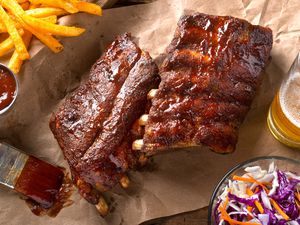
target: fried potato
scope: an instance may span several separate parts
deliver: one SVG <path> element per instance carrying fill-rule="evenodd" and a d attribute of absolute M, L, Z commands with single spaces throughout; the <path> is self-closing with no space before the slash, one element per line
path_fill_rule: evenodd
<path fill-rule="evenodd" d="M 23 9 L 26 10 L 29 8 L 30 4 L 29 2 L 25 2 L 20 4 Z"/>
<path fill-rule="evenodd" d="M 6 27 L 5 26 L 1 21 L 0 24 L 0 33 L 6 33 L 7 31 Z"/>
<path fill-rule="evenodd" d="M 102 10 L 100 6 L 90 3 L 86 2 L 78 2 L 76 3 L 75 4 L 76 8 L 81 12 L 85 12 L 87 13 L 96 15 L 101 16 L 102 14 Z"/>
<path fill-rule="evenodd" d="M 51 16 L 40 18 L 41 19 L 44 21 L 46 21 L 46 22 L 54 24 L 57 23 L 57 16 L 53 15 Z"/>
<path fill-rule="evenodd" d="M 15 50 L 8 64 L 8 66 L 13 72 L 17 74 L 20 70 L 24 60 L 20 59 L 18 52 Z M 23 41 L 27 49 L 30 43 L 32 38 L 32 34 L 30 32 L 26 31 L 25 32 L 23 36 Z"/>
<path fill-rule="evenodd" d="M 0 44 L 0 57 L 6 54 L 11 50 L 13 49 L 14 45 L 14 43 L 11 37 L 6 38 L 4 41 L 3 40 Z M 21 29 L 18 31 L 20 35 L 23 35 L 24 34 L 24 30 L 22 29 Z"/>
<path fill-rule="evenodd" d="M 10 17 L 13 22 L 15 27 L 18 29 L 22 28 L 21 24 L 20 24 L 14 15 L 10 15 Z M 4 23 L 1 21 L 0 22 L 0 33 L 6 33 L 8 32 L 6 27 Z"/>
<path fill-rule="evenodd" d="M 22 60 L 29 59 L 30 57 L 25 45 L 14 24 L 14 23 L 7 13 L 5 11 L 1 5 L 0 8 L 0 17 L 4 24 L 10 36 L 14 43 L 15 48 L 19 55 L 19 56 Z"/>
<path fill-rule="evenodd" d="M 33 4 L 42 4 L 48 6 L 59 8 L 61 8 L 68 12 L 72 14 L 75 13 L 77 13 L 79 10 L 71 3 L 67 1 L 61 0 L 31 0 L 29 1 Z"/>
<path fill-rule="evenodd" d="M 52 24 L 43 20 L 29 16 L 25 14 L 22 17 L 23 20 L 29 25 L 33 27 L 35 27 L 35 29 L 44 33 L 49 34 L 63 36 L 78 36 L 84 32 L 86 30 L 82 28 L 64 26 L 60 25 Z"/>
<path fill-rule="evenodd" d="M 79 12 L 84 12 L 100 16 L 102 13 L 101 7 L 95 4 L 90 3 L 77 0 L 0 0 L 0 57 L 7 54 L 12 54 L 8 65 L 16 74 L 20 71 L 23 61 L 30 58 L 28 50 L 31 40 L 33 36 L 38 39 L 55 53 L 57 53 L 63 50 L 63 45 L 53 36 L 64 36 L 68 37 L 81 35 L 86 30 L 78 27 L 58 25 L 57 23 L 58 17 Z"/>
<path fill-rule="evenodd" d="M 11 50 L 13 49 L 14 45 L 13 41 L 10 37 L 0 43 L 0 57 L 6 54 Z"/>
<path fill-rule="evenodd" d="M 24 12 L 27 14 L 27 15 L 39 18 L 43 17 L 54 16 L 52 15 L 59 16 L 68 14 L 65 10 L 57 8 L 52 8 L 46 7 L 48 8 L 40 8 L 30 9 Z"/>
<path fill-rule="evenodd" d="M 19 17 L 24 14 L 25 14 L 25 12 L 21 6 L 20 6 L 16 0 L 4 0 L 6 1 L 2 1 L 1 3 L 3 6 L 4 7 L 10 11 L 15 17 Z"/>
<path fill-rule="evenodd" d="M 57 53 L 63 50 L 63 45 L 56 39 L 50 35 L 39 32 L 33 28 L 29 26 L 25 23 L 23 25 L 25 29 L 29 31 L 43 43 L 55 53 Z"/>
<path fill-rule="evenodd" d="M 30 0 L 17 0 L 17 2 L 21 4 L 24 3 L 28 2 Z"/>

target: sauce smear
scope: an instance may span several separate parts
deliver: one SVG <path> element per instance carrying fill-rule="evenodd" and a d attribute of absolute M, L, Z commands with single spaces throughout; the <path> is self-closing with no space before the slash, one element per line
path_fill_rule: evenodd
<path fill-rule="evenodd" d="M 16 83 L 15 79 L 12 74 L 11 74 L 5 69 L 0 67 L 0 112 L 9 106 L 13 101 L 16 96 Z"/>

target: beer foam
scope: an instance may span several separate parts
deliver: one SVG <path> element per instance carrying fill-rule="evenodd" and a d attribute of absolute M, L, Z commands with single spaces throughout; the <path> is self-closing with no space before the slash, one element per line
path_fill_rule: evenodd
<path fill-rule="evenodd" d="M 297 74 L 293 76 L 289 79 L 281 86 L 279 94 L 279 99 L 282 110 L 289 120 L 296 126 L 300 128 L 300 75 L 298 72 Z"/>

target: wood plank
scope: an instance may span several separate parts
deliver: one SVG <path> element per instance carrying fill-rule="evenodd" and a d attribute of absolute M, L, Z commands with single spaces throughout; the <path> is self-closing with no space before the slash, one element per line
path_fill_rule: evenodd
<path fill-rule="evenodd" d="M 208 207 L 205 207 L 205 208 L 190 212 L 188 212 L 172 216 L 164 218 L 161 218 L 145 222 L 140 225 L 207 225 L 208 221 L 207 219 L 208 211 Z"/>

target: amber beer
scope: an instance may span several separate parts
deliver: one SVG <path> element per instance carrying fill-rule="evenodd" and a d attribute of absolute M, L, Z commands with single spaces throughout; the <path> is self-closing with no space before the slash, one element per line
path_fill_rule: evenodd
<path fill-rule="evenodd" d="M 283 81 L 280 88 L 271 105 L 269 110 L 268 119 L 267 118 L 269 128 L 271 132 L 277 140 L 288 146 L 300 149 L 300 53 L 299 53 L 292 66 L 287 77 Z"/>

